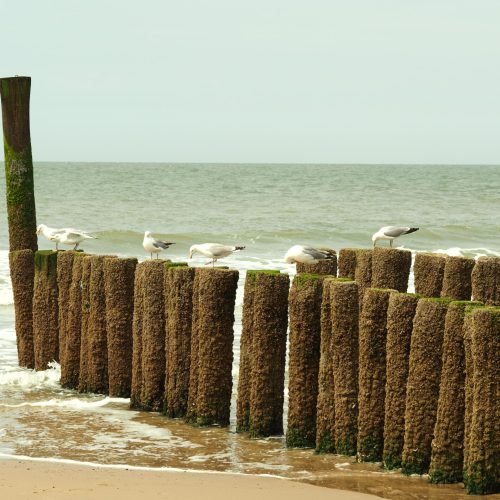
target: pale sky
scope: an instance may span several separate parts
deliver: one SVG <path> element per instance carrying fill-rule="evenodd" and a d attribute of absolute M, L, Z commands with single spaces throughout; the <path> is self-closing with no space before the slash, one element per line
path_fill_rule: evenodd
<path fill-rule="evenodd" d="M 352 163 L 500 163 L 500 0 L 164 0 L 160 1 L 96 0 L 0 0 L 0 76 L 26 75 L 32 77 L 31 122 L 34 160 L 75 161 Z"/>

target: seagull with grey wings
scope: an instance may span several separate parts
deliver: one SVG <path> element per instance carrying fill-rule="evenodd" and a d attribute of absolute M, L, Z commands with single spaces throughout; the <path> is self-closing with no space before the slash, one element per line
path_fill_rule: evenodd
<path fill-rule="evenodd" d="M 59 243 L 71 246 L 74 245 L 73 250 L 76 250 L 81 242 L 87 239 L 96 239 L 96 237 L 91 235 L 84 231 L 72 228 L 65 228 L 59 229 L 51 228 L 44 224 L 40 224 L 37 228 L 36 235 L 42 235 L 50 241 L 55 242 L 57 251 Z"/>
<path fill-rule="evenodd" d="M 145 231 L 143 242 L 143 246 L 146 251 L 150 254 L 152 260 L 154 252 L 157 256 L 158 259 L 158 255 L 162 250 L 167 249 L 175 243 L 171 242 L 167 242 L 162 240 L 159 240 L 153 237 L 150 231 Z"/>
<path fill-rule="evenodd" d="M 394 239 L 398 237 L 403 235 L 412 233 L 420 229 L 417 227 L 413 227 L 391 226 L 385 226 L 378 230 L 372 237 L 373 246 L 375 247 L 378 240 L 385 239 L 390 241 L 390 247 L 392 247 L 392 243 Z"/>
<path fill-rule="evenodd" d="M 321 248 L 317 249 L 313 247 L 300 245 L 294 245 L 287 251 L 284 258 L 286 262 L 291 264 L 296 263 L 312 263 L 320 261 L 326 259 L 330 259 L 334 258 L 336 254 L 335 250 L 327 248 Z"/>
<path fill-rule="evenodd" d="M 226 257 L 230 255 L 234 252 L 243 250 L 246 248 L 243 246 L 237 246 L 225 245 L 217 243 L 204 243 L 202 244 L 195 244 L 190 247 L 189 255 L 189 259 L 192 259 L 194 254 L 197 253 L 207 257 L 211 259 L 204 264 L 207 265 L 212 264 L 213 268 L 215 263 L 218 259 Z"/>

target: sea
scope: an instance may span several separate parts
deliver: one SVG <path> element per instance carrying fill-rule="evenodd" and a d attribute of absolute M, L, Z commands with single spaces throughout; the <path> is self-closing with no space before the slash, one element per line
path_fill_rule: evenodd
<path fill-rule="evenodd" d="M 60 368 L 55 362 L 47 371 L 37 372 L 17 366 L 12 288 L 9 276 L 4 169 L 0 172 L 0 292 L 0 458 L 10 458 L 76 462 L 105 467 L 175 469 L 219 473 L 270 475 L 374 494 L 390 499 L 466 499 L 460 485 L 430 486 L 425 477 L 403 477 L 398 471 L 386 472 L 377 464 L 357 464 L 353 456 L 317 455 L 311 450 L 285 450 L 283 437 L 253 440 L 235 433 L 235 408 L 245 271 L 252 269 L 278 269 L 292 277 L 296 269 L 282 260 L 287 249 L 296 243 L 333 248 L 372 246 L 371 235 L 383 225 L 419 226 L 419 231 L 397 239 L 394 246 L 416 251 L 440 252 L 460 256 L 500 256 L 500 166 L 450 165 L 386 165 L 74 163 L 37 162 L 34 167 L 37 222 L 53 227 L 73 227 L 85 230 L 98 237 L 84 244 L 85 252 L 134 256 L 141 260 L 149 258 L 142 247 L 143 231 L 150 230 L 156 237 L 175 242 L 161 257 L 202 267 L 207 259 L 196 257 L 188 261 L 189 246 L 196 243 L 215 242 L 246 247 L 218 263 L 239 269 L 240 275 L 236 304 L 231 427 L 196 428 L 158 414 L 128 410 L 129 400 L 90 394 L 86 395 L 60 388 Z M 40 237 L 39 248 L 50 249 L 52 244 Z"/>

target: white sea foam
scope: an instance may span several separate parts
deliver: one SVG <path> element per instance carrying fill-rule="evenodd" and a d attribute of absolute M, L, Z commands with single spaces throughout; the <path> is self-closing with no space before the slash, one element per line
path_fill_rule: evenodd
<path fill-rule="evenodd" d="M 130 400 L 125 398 L 118 398 L 104 397 L 103 399 L 97 400 L 85 400 L 77 398 L 67 399 L 62 400 L 53 398 L 48 400 L 33 402 L 27 402 L 16 404 L 0 404 L 1 407 L 19 408 L 20 407 L 51 407 L 66 408 L 76 410 L 93 410 L 93 409 L 105 406 L 111 403 L 129 403 Z M 35 372 L 39 374 L 44 372 Z"/>
<path fill-rule="evenodd" d="M 33 390 L 43 388 L 59 388 L 60 370 L 60 366 L 56 363 L 51 363 L 48 370 L 40 371 L 36 371 L 29 369 L 12 366 L 3 367 L 0 371 L 0 386 L 16 386 L 21 388 L 24 390 Z"/>

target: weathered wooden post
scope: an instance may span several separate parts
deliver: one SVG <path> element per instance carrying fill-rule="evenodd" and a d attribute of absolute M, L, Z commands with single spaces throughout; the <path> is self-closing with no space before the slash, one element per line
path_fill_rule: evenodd
<path fill-rule="evenodd" d="M 33 175 L 33 166 L 30 133 L 30 99 L 31 77 L 13 77 L 11 78 L 0 78 L 0 94 L 2 106 L 3 130 L 5 163 L 7 207 L 9 231 L 9 239 L 10 251 L 30 249 L 34 252 L 37 250 L 36 221 Z"/>
<path fill-rule="evenodd" d="M 324 259 L 314 263 L 310 263 L 306 264 L 302 263 L 296 263 L 296 273 L 306 273 L 313 274 L 328 275 L 336 277 L 337 273 L 337 256 L 334 250 L 330 250 L 333 255 L 333 258 Z"/>
<path fill-rule="evenodd" d="M 33 340 L 32 301 L 34 286 L 35 267 L 33 254 L 37 251 L 36 220 L 29 112 L 31 79 L 27 77 L 0 78 L 0 94 L 2 109 L 7 209 L 10 253 L 9 258 L 15 307 L 17 347 L 20 366 L 35 368 L 35 354 Z"/>
<path fill-rule="evenodd" d="M 189 267 L 184 263 L 167 263 L 165 274 L 165 302 L 166 330 L 167 334 L 166 341 L 166 373 L 165 404 L 164 411 L 167 416 L 175 418 L 186 416 L 189 385 L 192 318 L 193 303 L 192 299 L 195 273 L 195 269 Z"/>
<path fill-rule="evenodd" d="M 359 326 L 359 401 L 358 432 L 357 452 L 359 461 L 380 461 L 382 457 L 384 442 L 383 434 L 384 426 L 386 367 L 387 311 L 392 290 L 368 288 L 364 294 Z"/>
<path fill-rule="evenodd" d="M 431 461 L 429 469 L 429 480 L 434 483 L 455 483 L 462 480 L 463 472 L 463 455 L 465 404 L 465 395 L 464 391 L 465 379 L 465 357 L 463 335 L 463 329 L 465 309 L 481 305 L 479 302 L 475 303 L 467 301 L 456 301 L 450 303 L 445 320 L 441 377 L 437 413 L 431 452 Z"/>
<path fill-rule="evenodd" d="M 50 362 L 59 360 L 58 305 L 57 264 L 57 252 L 49 251 L 37 251 L 35 254 L 35 279 L 33 301 L 33 332 L 35 356 L 35 370 L 45 370 Z"/>
<path fill-rule="evenodd" d="M 323 283 L 323 292 L 321 308 L 320 339 L 320 361 L 319 366 L 316 426 L 316 453 L 334 453 L 335 426 L 334 376 L 333 367 L 332 334 L 331 303 L 331 284 L 334 278 L 329 279 L 325 279 Z"/>
<path fill-rule="evenodd" d="M 114 258 L 104 258 L 104 284 L 105 294 L 107 347 L 108 369 L 108 394 L 113 397 L 130 397 L 132 370 L 132 334 L 134 295 L 134 281 L 137 259 L 133 258 L 122 259 Z"/>
<path fill-rule="evenodd" d="M 411 251 L 385 247 L 376 247 L 373 252 L 372 263 L 372 287 L 377 288 L 395 289 L 400 292 L 407 292 L 409 275 L 411 266 Z"/>
<path fill-rule="evenodd" d="M 411 340 L 409 370 L 407 385 L 405 417 L 405 434 L 402 458 L 402 471 L 406 474 L 422 474 L 428 471 L 431 455 L 431 445 L 436 418 L 442 363 L 442 346 L 446 314 L 450 299 L 442 298 L 421 298 L 418 303 L 414 320 Z"/>
<path fill-rule="evenodd" d="M 88 392 L 89 374 L 90 342 L 89 319 L 91 306 L 90 299 L 91 266 L 92 256 L 88 255 L 83 257 L 80 283 L 81 293 L 81 321 L 80 350 L 80 358 L 78 384 L 78 392 Z"/>
<path fill-rule="evenodd" d="M 318 380 L 320 353 L 321 321 L 321 310 L 324 276 L 311 274 L 299 274 L 294 277 L 289 297 L 290 342 L 289 353 L 289 393 L 288 426 L 286 436 L 286 446 L 291 447 L 315 447 L 316 439 L 316 409 L 318 390 Z"/>
<path fill-rule="evenodd" d="M 198 386 L 196 402 L 196 424 L 201 425 L 210 425 L 217 424 L 226 427 L 229 423 L 230 404 L 232 388 L 232 368 L 233 354 L 232 349 L 233 339 L 234 307 L 239 271 L 221 268 L 198 269 L 196 273 L 200 279 L 194 284 L 198 286 L 197 295 L 197 302 L 192 305 L 199 310 L 196 313 L 198 324 Z"/>
<path fill-rule="evenodd" d="M 19 366 L 29 368 L 35 368 L 35 358 L 33 332 L 33 312 L 32 308 L 33 300 L 33 290 L 35 269 L 34 268 L 34 252 L 30 249 L 16 250 L 9 253 L 9 262 L 10 272 L 14 297 L 15 315 L 15 325 Z"/>
<path fill-rule="evenodd" d="M 141 262 L 138 266 L 143 268 L 142 286 L 143 284 L 142 299 L 143 310 L 142 315 L 142 351 L 141 355 L 142 365 L 141 369 L 142 377 L 141 408 L 148 411 L 162 411 L 164 400 L 166 356 L 165 351 L 165 300 L 164 295 L 165 277 L 165 261 L 157 259 Z"/>
<path fill-rule="evenodd" d="M 409 366 L 410 345 L 414 318 L 419 297 L 418 295 L 402 293 L 392 293 L 389 299 L 387 314 L 386 370 L 386 382 L 383 462 L 386 469 L 393 469 L 401 466 L 401 459 L 404 442 L 404 420 L 406 401 L 406 390 Z"/>
<path fill-rule="evenodd" d="M 354 280 L 355 276 L 356 263 L 357 251 L 360 249 L 352 248 L 344 248 L 339 250 L 338 267 L 338 278 L 348 278 Z"/>
<path fill-rule="evenodd" d="M 475 262 L 472 258 L 452 256 L 447 256 L 445 262 L 443 281 L 443 284 L 441 292 L 441 297 L 448 297 L 457 300 L 470 300 L 472 293 L 472 272 Z"/>
<path fill-rule="evenodd" d="M 500 257 L 480 257 L 476 262 L 472 274 L 472 293 L 474 300 L 483 302 L 484 304 L 492 306 L 500 306 Z"/>
<path fill-rule="evenodd" d="M 133 312 L 132 335 L 132 365 L 131 386 L 130 405 L 131 409 L 141 410 L 142 406 L 142 351 L 143 323 L 143 306 L 145 289 L 144 284 L 144 267 L 140 264 L 136 266 L 134 281 L 134 297 Z"/>
<path fill-rule="evenodd" d="M 499 461 L 500 440 L 499 423 L 500 411 L 499 396 L 500 362 L 499 358 L 500 348 L 500 307 L 495 307 L 475 308 L 471 313 L 472 318 L 471 331 L 471 350 L 473 378 L 472 407 L 472 419 L 469 430 L 470 434 L 466 442 L 467 448 L 466 459 L 464 463 L 464 484 L 468 493 L 477 494 L 500 493 L 500 478 Z"/>
<path fill-rule="evenodd" d="M 414 266 L 414 272 L 415 292 L 426 297 L 440 297 L 443 281 L 445 264 L 446 260 L 446 255 L 442 254 L 421 252 L 417 252 L 415 257 Z"/>
<path fill-rule="evenodd" d="M 332 327 L 332 356 L 334 387 L 335 439 L 334 448 L 337 453 L 351 456 L 356 454 L 357 447 L 358 393 L 359 297 L 359 286 L 356 282 L 340 279 L 330 283 L 331 305 L 330 311 Z"/>
<path fill-rule="evenodd" d="M 240 339 L 239 373 L 237 394 L 236 417 L 236 428 L 237 432 L 245 432 L 250 430 L 250 397 L 252 381 L 252 348 L 253 336 L 254 300 L 256 276 L 257 271 L 250 270 L 246 272 L 242 316 L 242 331 Z"/>
<path fill-rule="evenodd" d="M 73 261 L 71 282 L 69 290 L 69 306 L 66 328 L 66 337 L 65 344 L 60 361 L 61 365 L 61 385 L 66 388 L 73 389 L 77 389 L 79 384 L 80 364 L 80 357 L 82 326 L 82 302 L 83 284 L 82 280 L 83 262 L 84 253 L 79 252 L 75 252 Z"/>
<path fill-rule="evenodd" d="M 289 276 L 276 271 L 261 271 L 256 273 L 254 297 L 253 302 L 253 322 L 251 373 L 249 433 L 254 437 L 265 437 L 273 435 L 279 435 L 283 433 L 283 414 L 286 344 L 287 336 Z"/>

